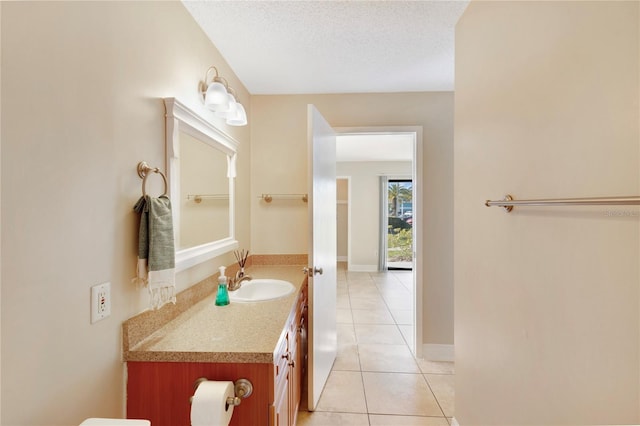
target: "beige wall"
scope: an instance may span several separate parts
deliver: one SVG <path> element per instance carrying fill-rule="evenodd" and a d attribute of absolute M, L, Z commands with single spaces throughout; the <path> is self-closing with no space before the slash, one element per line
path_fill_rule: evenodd
<path fill-rule="evenodd" d="M 377 270 L 379 261 L 378 257 L 380 228 L 380 175 L 411 178 L 412 172 L 412 162 L 337 162 L 337 174 L 341 176 L 350 176 L 352 194 L 350 205 L 352 217 L 351 240 L 351 259 L 350 270 Z"/>
<path fill-rule="evenodd" d="M 412 126 L 423 126 L 424 190 L 423 226 L 424 251 L 422 255 L 424 268 L 424 343 L 453 344 L 453 289 L 452 285 L 453 221 L 453 169 L 453 92 L 431 92 L 424 93 L 252 96 L 251 148 L 252 216 L 251 242 L 254 253 L 307 253 L 307 211 L 305 205 L 277 203 L 266 206 L 256 198 L 261 192 L 307 193 L 307 104 L 314 104 L 333 127 Z"/>
<path fill-rule="evenodd" d="M 638 2 L 472 2 L 459 22 L 456 33 L 455 157 L 455 235 L 456 417 L 461 425 L 599 424 L 636 424 L 640 422 L 639 361 L 639 209 L 634 207 L 593 207 L 517 208 L 509 215 L 500 209 L 483 207 L 485 198 L 500 199 L 505 193 L 524 198 L 631 195 L 639 193 L 638 66 Z"/>
<path fill-rule="evenodd" d="M 120 417 L 124 415 L 124 366 L 121 360 L 121 322 L 149 306 L 146 291 L 132 284 L 136 254 L 137 219 L 131 207 L 141 194 L 141 181 L 136 172 L 137 162 L 144 160 L 154 166 L 165 167 L 164 126 L 162 96 L 178 96 L 189 106 L 199 103 L 197 86 L 208 66 L 215 64 L 238 92 L 245 107 L 250 107 L 248 94 L 223 61 L 221 57 L 179 2 L 3 2 L 1 20 L 2 84 L 2 357 L 2 425 L 77 425 L 86 417 Z M 249 246 L 249 127 L 224 129 L 240 141 L 237 186 L 237 235 L 242 246 Z M 112 316 L 91 326 L 89 319 L 90 286 L 106 281 L 112 282 Z M 219 263 L 231 263 L 233 256 L 226 256 L 179 274 L 179 290 L 214 272 Z"/>

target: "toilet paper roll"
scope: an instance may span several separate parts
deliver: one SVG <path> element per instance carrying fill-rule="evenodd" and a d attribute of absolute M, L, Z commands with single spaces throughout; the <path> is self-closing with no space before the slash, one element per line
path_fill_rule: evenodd
<path fill-rule="evenodd" d="M 233 412 L 234 406 L 227 406 L 226 402 L 228 397 L 234 397 L 234 383 L 230 381 L 205 381 L 200 384 L 196 390 L 192 401 L 190 417 L 192 426 L 225 426 L 229 424 Z"/>

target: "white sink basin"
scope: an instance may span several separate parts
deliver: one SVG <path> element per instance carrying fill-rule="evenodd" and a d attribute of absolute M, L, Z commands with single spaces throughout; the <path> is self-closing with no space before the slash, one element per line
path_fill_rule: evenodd
<path fill-rule="evenodd" d="M 288 281 L 272 279 L 253 279 L 249 281 L 244 281 L 238 290 L 229 292 L 231 302 L 242 303 L 255 302 L 273 300 L 285 297 L 292 293 L 295 289 L 294 285 Z"/>

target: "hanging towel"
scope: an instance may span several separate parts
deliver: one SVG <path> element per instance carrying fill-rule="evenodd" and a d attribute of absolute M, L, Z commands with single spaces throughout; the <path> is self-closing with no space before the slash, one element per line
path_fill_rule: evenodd
<path fill-rule="evenodd" d="M 146 195 L 141 197 L 135 205 L 133 209 L 141 215 L 140 220 L 138 248 L 137 280 L 147 286 L 150 294 L 151 303 L 151 309 L 158 309 L 170 302 L 176 304 L 175 289 L 175 253 L 172 212 L 170 199 L 165 195 L 156 198 Z"/>

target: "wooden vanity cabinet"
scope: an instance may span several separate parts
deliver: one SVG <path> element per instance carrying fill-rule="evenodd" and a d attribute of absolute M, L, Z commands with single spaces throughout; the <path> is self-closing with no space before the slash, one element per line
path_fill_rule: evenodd
<path fill-rule="evenodd" d="M 204 377 L 210 380 L 225 380 L 234 381 L 244 377 L 253 383 L 253 394 L 242 401 L 241 405 L 234 408 L 231 425 L 238 426 L 294 426 L 299 406 L 306 359 L 306 335 L 307 285 L 305 281 L 274 352 L 274 363 L 217 363 L 195 362 L 148 362 L 128 361 L 127 366 L 127 418 L 141 418 L 150 420 L 153 426 L 190 426 L 190 399 L 194 393 L 194 384 L 198 378 Z"/>
<path fill-rule="evenodd" d="M 296 424 L 298 410 L 300 406 L 305 368 L 306 368 L 307 350 L 306 343 L 308 300 L 306 280 L 289 320 L 287 328 L 281 341 L 276 354 L 276 366 L 274 370 L 276 395 L 273 406 L 273 413 L 270 424 L 276 426 L 292 426 Z"/>

